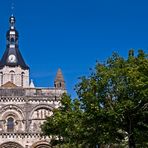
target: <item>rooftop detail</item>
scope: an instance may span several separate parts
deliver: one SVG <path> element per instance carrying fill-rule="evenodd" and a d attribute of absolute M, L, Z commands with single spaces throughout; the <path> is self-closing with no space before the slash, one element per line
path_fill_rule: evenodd
<path fill-rule="evenodd" d="M 8 31 L 7 30 L 6 38 L 7 42 L 6 47 L 6 49 L 2 57 L 0 64 L 0 69 L 1 69 L 5 66 L 16 67 L 14 66 L 19 66 L 23 69 L 29 69 L 29 68 L 26 64 L 19 50 L 18 40 L 19 36 L 19 35 L 16 29 L 15 28 L 15 24 L 16 20 L 14 16 L 12 15 L 9 20 L 10 27 Z"/>
<path fill-rule="evenodd" d="M 56 77 L 54 83 L 55 88 L 60 88 L 65 89 L 65 83 L 63 75 L 61 69 L 59 68 L 57 72 Z"/>

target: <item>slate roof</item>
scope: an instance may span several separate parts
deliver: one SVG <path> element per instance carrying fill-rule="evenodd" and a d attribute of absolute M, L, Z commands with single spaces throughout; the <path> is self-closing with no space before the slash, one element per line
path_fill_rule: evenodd
<path fill-rule="evenodd" d="M 23 69 L 29 69 L 29 68 L 26 64 L 18 48 L 12 48 L 14 49 L 7 48 L 4 53 L 0 62 L 0 69 L 1 69 L 5 66 L 16 67 L 14 66 L 19 66 Z M 8 62 L 8 58 L 10 54 L 14 54 L 16 56 L 17 62 L 13 63 Z"/>
<path fill-rule="evenodd" d="M 17 30 L 15 28 L 15 17 L 12 15 L 9 20 L 10 24 L 10 28 L 7 32 L 6 34 L 7 44 L 6 49 L 4 53 L 0 62 L 0 69 L 1 69 L 5 66 L 16 67 L 14 66 L 19 66 L 23 69 L 29 69 L 28 64 L 27 66 L 19 50 L 18 45 L 18 35 L 19 37 Z M 8 62 L 8 58 L 10 54 L 11 56 L 11 54 L 15 55 L 16 59 L 16 62 Z M 11 38 L 14 38 L 16 41 L 13 43 L 11 42 Z"/>

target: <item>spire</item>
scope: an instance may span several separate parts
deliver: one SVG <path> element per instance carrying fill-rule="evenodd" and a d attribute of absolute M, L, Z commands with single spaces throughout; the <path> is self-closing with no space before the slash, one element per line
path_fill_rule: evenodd
<path fill-rule="evenodd" d="M 31 78 L 30 87 L 31 88 L 35 88 L 35 86 L 33 80 Z"/>
<path fill-rule="evenodd" d="M 12 67 L 19 66 L 24 69 L 28 69 L 30 68 L 26 65 L 24 60 L 19 50 L 18 40 L 19 36 L 19 35 L 16 29 L 15 28 L 15 24 L 16 20 L 14 16 L 12 14 L 9 19 L 10 28 L 9 29 L 6 34 L 6 41 L 7 39 L 6 49 L 4 54 L 1 60 L 0 67 L 1 68 L 5 67 L 3 66 L 8 66 Z"/>
<path fill-rule="evenodd" d="M 61 69 L 59 68 L 57 72 L 56 77 L 54 83 L 55 88 L 61 88 L 65 89 L 65 83 L 62 73 Z"/>

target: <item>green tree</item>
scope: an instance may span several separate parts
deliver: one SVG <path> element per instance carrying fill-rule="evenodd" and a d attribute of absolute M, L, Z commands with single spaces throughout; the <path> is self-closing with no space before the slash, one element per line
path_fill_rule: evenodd
<path fill-rule="evenodd" d="M 69 147 L 84 147 L 86 146 L 92 148 L 98 146 L 98 147 L 104 144 L 106 145 L 117 144 L 124 147 L 126 146 L 123 144 L 128 144 L 129 148 L 142 147 L 148 147 L 148 81 L 148 60 L 147 55 L 142 51 L 144 50 L 139 50 L 137 56 L 134 55 L 134 51 L 130 49 L 129 54 L 127 59 L 124 58 L 115 53 L 103 64 L 97 62 L 94 69 L 93 68 L 90 75 L 81 77 L 80 81 L 76 87 L 76 91 L 79 99 L 72 100 L 69 96 L 65 94 L 62 96 L 61 105 L 59 108 L 54 110 L 52 116 L 47 118 L 47 120 L 42 127 L 43 133 L 47 135 L 58 136 L 57 142 L 66 144 Z"/>
<path fill-rule="evenodd" d="M 136 58 L 134 55 L 134 51 L 130 49 L 128 59 L 125 59 L 114 53 L 107 61 L 106 64 L 97 63 L 91 75 L 87 77 L 82 77 L 80 82 L 77 86 L 77 92 L 79 97 L 82 102 L 85 115 L 86 122 L 90 139 L 88 137 L 89 142 L 96 144 L 103 143 L 107 144 L 112 143 L 121 143 L 121 139 L 125 141 L 124 139 L 128 139 L 128 144 L 130 148 L 135 148 L 136 144 L 140 146 L 147 144 L 148 134 L 147 136 L 148 128 L 148 62 L 147 55 L 140 49 Z M 141 133 L 147 133 L 142 135 Z"/>
<path fill-rule="evenodd" d="M 44 134 L 53 136 L 51 144 L 54 145 L 64 145 L 64 147 L 78 147 L 82 140 L 83 127 L 81 127 L 82 117 L 83 113 L 81 109 L 80 108 L 80 103 L 78 99 L 72 100 L 67 94 L 63 94 L 61 101 L 61 105 L 58 109 L 54 109 L 53 111 L 53 115 L 51 117 L 47 117 L 47 118 L 46 122 L 42 125 L 42 130 Z"/>

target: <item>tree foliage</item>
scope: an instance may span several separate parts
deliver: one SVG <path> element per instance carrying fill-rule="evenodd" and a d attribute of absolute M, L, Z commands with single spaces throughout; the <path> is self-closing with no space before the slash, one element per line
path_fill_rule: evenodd
<path fill-rule="evenodd" d="M 148 58 L 143 50 L 139 50 L 137 56 L 134 55 L 134 51 L 130 49 L 129 54 L 127 59 L 124 58 L 115 53 L 111 57 L 107 59 L 106 63 L 102 64 L 97 62 L 94 69 L 92 70 L 90 75 L 81 77 L 80 82 L 76 86 L 76 91 L 79 99 L 72 100 L 69 95 L 63 94 L 61 101 L 61 106 L 53 111 L 53 115 L 47 118 L 47 121 L 43 124 L 42 129 L 44 134 L 53 136 L 54 141 L 57 140 L 57 142 L 72 145 L 76 147 L 83 147 L 87 146 L 91 148 L 104 144 L 106 145 L 117 144 L 124 147 L 127 144 L 130 148 L 141 147 L 148 147 L 148 79 Z"/>
<path fill-rule="evenodd" d="M 61 101 L 61 105 L 58 109 L 54 109 L 53 111 L 53 115 L 51 117 L 47 117 L 47 118 L 46 122 L 42 125 L 42 131 L 47 135 L 52 135 L 52 145 L 56 145 L 58 144 L 63 145 L 61 144 L 66 144 L 69 146 L 73 146 L 77 145 L 78 146 L 82 138 L 81 137 L 82 133 L 83 135 L 82 119 L 83 112 L 80 108 L 80 101 L 77 99 L 73 100 L 67 94 L 63 94 Z"/>

